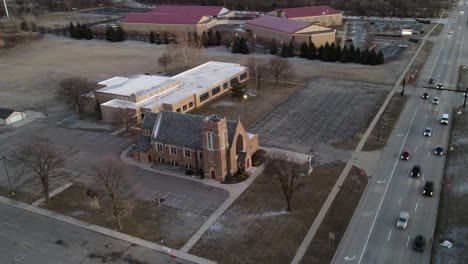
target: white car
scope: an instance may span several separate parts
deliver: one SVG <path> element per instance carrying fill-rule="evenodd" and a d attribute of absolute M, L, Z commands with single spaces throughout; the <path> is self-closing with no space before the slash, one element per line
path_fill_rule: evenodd
<path fill-rule="evenodd" d="M 423 133 L 424 136 L 426 137 L 430 137 L 432 134 L 432 129 L 430 127 L 426 127 Z"/>
<path fill-rule="evenodd" d="M 406 229 L 409 219 L 409 213 L 407 212 L 400 212 L 400 214 L 397 220 L 397 225 L 396 223 L 397 228 L 404 229 Z"/>
<path fill-rule="evenodd" d="M 439 103 L 439 98 L 438 97 L 434 97 L 432 103 L 433 104 L 438 105 Z"/>
<path fill-rule="evenodd" d="M 453 31 L 449 31 L 448 34 L 453 34 Z"/>
<path fill-rule="evenodd" d="M 398 46 L 401 48 L 406 48 L 409 46 L 406 44 L 399 44 Z"/>

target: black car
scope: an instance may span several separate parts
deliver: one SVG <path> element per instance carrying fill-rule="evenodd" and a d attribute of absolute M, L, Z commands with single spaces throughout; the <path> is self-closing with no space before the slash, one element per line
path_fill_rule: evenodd
<path fill-rule="evenodd" d="M 411 169 L 410 176 L 413 177 L 419 177 L 421 172 L 421 170 L 420 166 L 416 165 Z"/>
<path fill-rule="evenodd" d="M 444 88 L 443 84 L 437 84 L 437 89 L 443 89 Z"/>
<path fill-rule="evenodd" d="M 430 84 L 434 84 L 434 79 L 432 78 L 430 78 L 428 82 Z"/>
<path fill-rule="evenodd" d="M 422 99 L 428 99 L 429 97 L 428 93 L 426 92 L 424 92 L 422 96 Z"/>
<path fill-rule="evenodd" d="M 439 156 L 443 155 L 444 154 L 444 150 L 442 146 L 438 145 L 439 146 L 436 146 L 434 153 Z"/>
<path fill-rule="evenodd" d="M 425 246 L 425 238 L 421 235 L 417 235 L 414 241 L 413 245 L 413 249 L 416 251 L 420 252 L 424 252 Z"/>
<path fill-rule="evenodd" d="M 431 196 L 433 195 L 434 187 L 434 183 L 430 181 L 426 181 L 425 185 L 424 185 L 422 194 L 427 196 Z"/>

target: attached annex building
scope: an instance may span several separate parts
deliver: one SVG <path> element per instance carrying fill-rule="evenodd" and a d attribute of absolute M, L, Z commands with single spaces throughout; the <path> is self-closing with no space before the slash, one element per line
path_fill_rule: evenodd
<path fill-rule="evenodd" d="M 279 9 L 272 12 L 270 14 L 281 17 L 294 20 L 302 21 L 306 22 L 317 23 L 324 26 L 337 26 L 342 24 L 342 16 L 343 12 L 332 8 L 328 6 L 322 5 L 324 6 L 312 6 L 292 8 Z"/>
<path fill-rule="evenodd" d="M 25 119 L 25 113 L 20 111 L 17 111 L 12 109 L 0 108 L 0 125 L 10 125 L 14 123 L 22 120 Z"/>
<path fill-rule="evenodd" d="M 327 43 L 334 43 L 336 34 L 335 30 L 325 27 L 315 23 L 294 20 L 268 15 L 264 15 L 247 22 L 245 25 L 246 30 L 250 31 L 257 36 L 267 39 L 275 39 L 278 43 L 283 42 L 287 43 L 292 42 L 299 45 L 303 42 L 307 43 L 311 41 L 318 47 Z"/>
<path fill-rule="evenodd" d="M 98 104 L 102 115 L 103 121 L 111 123 L 116 120 L 122 109 L 130 111 L 134 117 L 134 123 L 140 123 L 143 117 L 146 112 L 157 112 L 165 110 L 184 113 L 201 106 L 227 92 L 232 85 L 247 81 L 249 77 L 248 72 L 248 68 L 237 64 L 211 61 L 191 69 L 172 77 L 151 75 L 139 75 L 128 78 L 124 77 L 116 77 L 97 83 L 102 87 L 94 92 L 94 105 Z"/>
<path fill-rule="evenodd" d="M 182 167 L 196 171 L 202 171 L 205 176 L 218 181 L 224 181 L 227 175 L 233 175 L 241 168 L 248 169 L 251 165 L 251 157 L 258 149 L 258 134 L 247 133 L 240 120 L 234 121 L 214 115 L 206 117 L 167 111 L 163 110 L 158 113 L 146 113 L 142 125 L 143 134 L 140 135 L 134 148 L 135 152 L 134 158 L 140 162 L 155 162 L 169 164 Z"/>

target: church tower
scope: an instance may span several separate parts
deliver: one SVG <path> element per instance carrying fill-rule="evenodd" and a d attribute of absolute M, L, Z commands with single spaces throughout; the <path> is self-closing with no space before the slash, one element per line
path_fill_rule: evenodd
<path fill-rule="evenodd" d="M 206 177 L 220 181 L 224 181 L 226 175 L 228 171 L 228 160 L 227 156 L 229 147 L 227 123 L 226 118 L 221 118 L 216 115 L 212 115 L 205 118 L 202 131 L 203 135 L 203 168 L 205 177 Z"/>

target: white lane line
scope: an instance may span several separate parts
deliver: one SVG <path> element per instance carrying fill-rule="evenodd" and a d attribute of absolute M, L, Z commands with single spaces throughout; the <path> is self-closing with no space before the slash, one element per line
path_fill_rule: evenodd
<path fill-rule="evenodd" d="M 431 153 L 430 151 L 427 155 L 428 159 Z"/>
<path fill-rule="evenodd" d="M 414 152 L 417 152 L 418 148 L 416 145 Z"/>
<path fill-rule="evenodd" d="M 409 235 L 407 240 L 406 247 L 408 247 L 410 239 L 410 235 Z"/>
<path fill-rule="evenodd" d="M 422 180 L 424 180 L 424 174 L 422 174 Z"/>
<path fill-rule="evenodd" d="M 427 113 L 425 116 L 425 119 L 427 119 Z"/>
<path fill-rule="evenodd" d="M 389 241 L 392 233 L 392 231 L 391 229 L 388 235 L 387 241 Z"/>
<path fill-rule="evenodd" d="M 395 171 L 397 165 L 400 159 L 399 160 L 399 156 L 396 161 L 384 191 L 383 197 L 382 197 L 377 210 L 365 243 L 359 259 L 358 264 L 360 264 L 364 255 L 368 243 L 374 227 L 378 216 L 382 205 L 390 184 Z M 408 137 L 410 131 L 415 119 L 416 115 L 417 114 L 419 109 L 419 105 L 418 105 L 415 111 L 403 141 L 399 152 L 397 153 L 401 153 Z"/>
<path fill-rule="evenodd" d="M 418 203 L 416 203 L 415 210 L 416 213 L 418 207 Z"/>
<path fill-rule="evenodd" d="M 400 198 L 398 202 L 398 205 L 401 205 L 402 198 Z"/>

